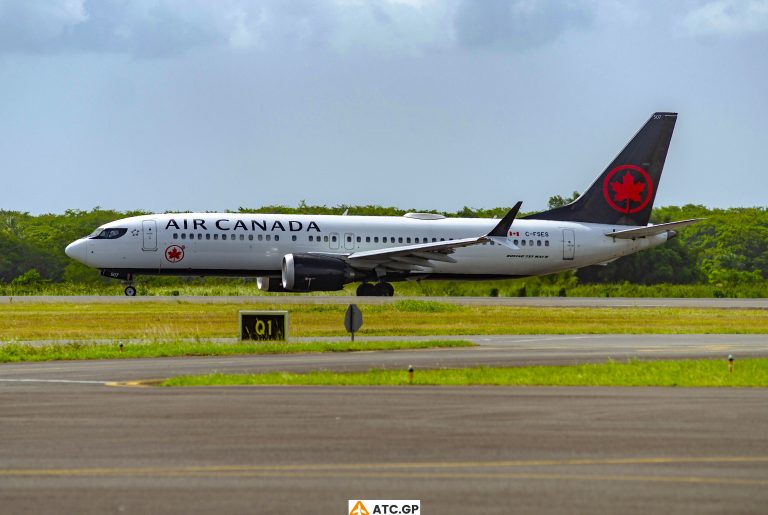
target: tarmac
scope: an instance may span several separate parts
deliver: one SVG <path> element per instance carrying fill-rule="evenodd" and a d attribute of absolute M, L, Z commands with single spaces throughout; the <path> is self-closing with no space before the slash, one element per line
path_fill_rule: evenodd
<path fill-rule="evenodd" d="M 549 364 L 630 358 L 705 357 L 724 360 L 728 353 L 736 357 L 735 373 L 743 356 L 768 356 L 768 338 L 764 335 L 588 335 L 580 336 L 471 337 L 480 344 L 477 348 L 407 351 L 0 364 L 0 505 L 4 513 L 346 513 L 348 499 L 421 499 L 422 513 L 464 514 L 469 513 L 764 513 L 768 497 L 768 389 L 420 387 L 279 387 L 149 388 L 114 384 L 189 373 L 332 369 L 341 370 L 415 365 L 417 369 L 443 366 Z"/>

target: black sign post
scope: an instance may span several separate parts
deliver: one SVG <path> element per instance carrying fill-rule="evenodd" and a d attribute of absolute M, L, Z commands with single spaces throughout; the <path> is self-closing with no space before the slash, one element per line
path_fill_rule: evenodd
<path fill-rule="evenodd" d="M 354 335 L 357 330 L 362 326 L 363 320 L 362 314 L 357 305 L 351 304 L 346 311 L 345 316 L 344 325 L 346 329 L 351 335 L 351 341 L 354 341 Z"/>
<path fill-rule="evenodd" d="M 241 340 L 272 341 L 284 341 L 288 339 L 288 311 L 239 311 L 240 323 Z"/>

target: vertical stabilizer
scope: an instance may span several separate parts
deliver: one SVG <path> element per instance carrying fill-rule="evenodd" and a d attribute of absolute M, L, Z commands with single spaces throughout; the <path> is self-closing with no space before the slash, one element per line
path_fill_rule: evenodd
<path fill-rule="evenodd" d="M 656 112 L 652 116 L 590 187 L 578 198 L 568 205 L 525 217 L 529 219 L 556 220 L 636 226 L 643 226 L 648 224 L 678 113 Z"/>

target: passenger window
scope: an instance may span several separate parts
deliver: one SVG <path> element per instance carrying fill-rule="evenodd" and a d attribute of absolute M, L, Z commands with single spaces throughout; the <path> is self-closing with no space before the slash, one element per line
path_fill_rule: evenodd
<path fill-rule="evenodd" d="M 296 235 L 292 235 L 292 241 L 296 241 L 297 240 L 297 236 Z"/>
<path fill-rule="evenodd" d="M 519 240 L 515 239 L 513 242 L 515 246 L 519 245 Z"/>
<path fill-rule="evenodd" d="M 545 247 L 548 247 L 549 245 L 549 240 L 545 240 L 544 245 L 545 243 Z"/>
<path fill-rule="evenodd" d="M 521 240 L 521 246 L 525 246 L 526 244 L 526 240 Z"/>
<path fill-rule="evenodd" d="M 308 236 L 308 241 L 311 242 L 313 241 L 313 236 L 311 235 Z"/>
<path fill-rule="evenodd" d="M 403 238 L 401 237 L 399 237 L 398 240 L 399 243 L 403 243 Z"/>
<path fill-rule="evenodd" d="M 366 238 L 366 243 L 370 243 L 371 241 L 371 239 L 368 235 Z"/>
<path fill-rule="evenodd" d="M 542 246 L 542 244 L 541 240 L 537 240 L 537 246 L 540 246 L 538 247 Z"/>
<path fill-rule="evenodd" d="M 178 233 L 173 233 L 173 239 L 178 239 Z"/>
<path fill-rule="evenodd" d="M 387 243 L 387 237 L 382 237 L 382 241 L 383 243 Z"/>
<path fill-rule="evenodd" d="M 409 237 L 406 238 L 406 243 L 411 243 L 411 238 Z"/>
<path fill-rule="evenodd" d="M 267 234 L 265 237 L 266 241 L 271 241 L 271 235 Z"/>
<path fill-rule="evenodd" d="M 198 233 L 197 238 L 198 240 L 202 240 L 203 236 L 202 233 Z"/>
<path fill-rule="evenodd" d="M 534 244 L 533 240 L 529 240 L 529 245 L 531 246 L 535 245 Z"/>
<path fill-rule="evenodd" d="M 209 240 L 211 239 L 211 237 L 210 233 L 206 233 L 206 238 L 204 239 Z"/>
<path fill-rule="evenodd" d="M 346 239 L 347 242 L 350 243 L 352 242 L 352 238 L 351 236 L 347 236 Z"/>
<path fill-rule="evenodd" d="M 335 235 L 331 237 L 331 241 L 334 242 L 338 241 L 337 240 L 337 238 Z"/>
<path fill-rule="evenodd" d="M 437 240 L 438 239 L 433 237 L 432 240 L 432 242 L 436 242 Z"/>
<path fill-rule="evenodd" d="M 356 239 L 356 240 L 359 244 L 362 240 L 360 236 L 357 236 Z"/>
<path fill-rule="evenodd" d="M 191 233 L 189 235 L 189 239 L 194 240 L 195 235 Z"/>
<path fill-rule="evenodd" d="M 419 239 L 417 236 L 414 241 L 415 243 L 419 243 Z"/>
<path fill-rule="evenodd" d="M 378 243 L 379 241 L 379 237 L 374 237 L 374 243 Z"/>
<path fill-rule="evenodd" d="M 252 240 L 254 239 L 252 234 L 249 234 L 248 236 L 248 240 L 250 241 L 254 241 Z"/>
<path fill-rule="evenodd" d="M 242 242 L 245 238 L 245 237 L 242 233 L 239 237 L 239 238 Z"/>
<path fill-rule="evenodd" d="M 260 234 L 258 236 L 258 241 L 262 241 L 263 240 L 263 236 L 264 235 Z"/>
<path fill-rule="evenodd" d="M 213 240 L 218 240 L 218 233 L 216 234 L 214 234 L 213 238 L 215 239 Z"/>
<path fill-rule="evenodd" d="M 274 238 L 275 241 L 279 241 L 279 235 L 275 235 Z"/>
<path fill-rule="evenodd" d="M 181 235 L 181 239 L 186 239 L 186 233 L 182 233 Z"/>
<path fill-rule="evenodd" d="M 328 240 L 328 236 L 327 235 L 323 237 L 323 241 L 326 242 L 330 241 Z"/>

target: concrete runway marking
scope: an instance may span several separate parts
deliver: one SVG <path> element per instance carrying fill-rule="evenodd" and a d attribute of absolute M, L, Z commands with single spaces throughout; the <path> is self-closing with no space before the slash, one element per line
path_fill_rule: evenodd
<path fill-rule="evenodd" d="M 0 382 L 7 382 L 30 383 L 57 383 L 80 384 L 92 384 L 105 385 L 109 383 L 105 381 L 83 380 L 76 380 L 54 379 L 36 379 L 24 378 L 12 379 L 0 378 Z"/>
<path fill-rule="evenodd" d="M 540 476 L 544 478 L 603 479 L 614 478 L 620 480 L 705 482 L 731 482 L 741 484 L 768 484 L 768 479 L 750 479 L 684 476 L 603 476 L 591 475 L 586 478 L 582 475 L 521 473 L 500 470 L 496 472 L 476 472 L 471 469 L 491 468 L 495 469 L 587 466 L 591 468 L 598 466 L 646 465 L 713 463 L 732 464 L 768 463 L 768 456 L 725 456 L 721 457 L 678 457 L 536 460 L 445 462 L 416 462 L 349 464 L 243 465 L 170 467 L 118 467 L 51 469 L 0 469 L 0 477 L 42 476 L 85 476 L 164 476 L 231 476 L 235 475 L 252 476 L 295 477 L 317 474 L 321 476 L 332 474 L 357 477 L 364 475 L 375 477 L 531 477 Z M 466 472 L 450 471 L 450 469 L 467 471 Z"/>

